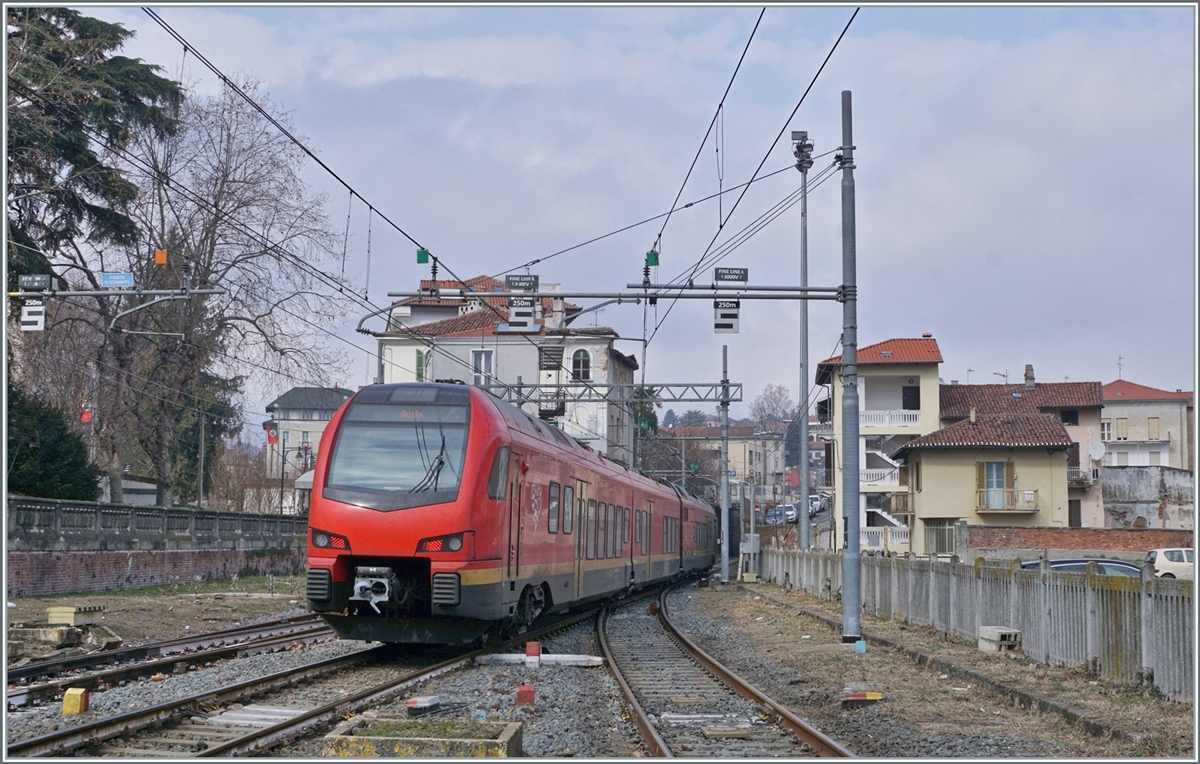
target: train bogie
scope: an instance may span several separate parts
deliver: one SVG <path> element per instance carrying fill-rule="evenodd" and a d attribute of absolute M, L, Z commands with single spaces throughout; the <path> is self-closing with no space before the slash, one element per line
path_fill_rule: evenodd
<path fill-rule="evenodd" d="M 321 613 L 342 637 L 393 642 L 461 643 L 476 640 L 490 630 L 526 627 L 540 616 L 712 566 L 716 542 L 716 521 L 709 505 L 604 458 L 550 426 L 474 388 L 419 383 L 369 386 L 345 404 L 326 429 L 316 470 L 310 513 L 308 600 L 310 609 Z"/>

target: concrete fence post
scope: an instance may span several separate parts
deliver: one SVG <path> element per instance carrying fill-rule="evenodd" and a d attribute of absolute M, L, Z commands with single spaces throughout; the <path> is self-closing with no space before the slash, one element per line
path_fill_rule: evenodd
<path fill-rule="evenodd" d="M 938 557 L 936 553 L 930 553 L 929 575 L 928 596 L 929 603 L 928 608 L 929 620 L 929 624 L 936 629 L 937 619 L 937 589 L 936 566 Z"/>
<path fill-rule="evenodd" d="M 959 556 L 956 554 L 951 556 L 950 563 L 949 588 L 949 612 L 947 615 L 947 630 L 950 635 L 954 636 L 957 632 L 956 626 L 957 622 L 957 582 L 958 578 L 957 573 L 957 569 L 959 565 Z"/>
<path fill-rule="evenodd" d="M 906 560 L 906 576 L 907 587 L 906 622 L 910 624 L 914 623 L 913 616 L 914 590 L 915 588 L 914 575 L 914 564 L 916 560 L 916 554 L 912 552 L 908 552 Z"/>
<path fill-rule="evenodd" d="M 1142 684 L 1153 683 L 1156 658 L 1154 647 L 1153 632 L 1154 605 L 1151 585 L 1154 580 L 1153 568 L 1151 564 L 1143 564 L 1140 582 L 1138 608 L 1141 667 L 1139 679 Z"/>
<path fill-rule="evenodd" d="M 1090 673 L 1096 673 L 1098 666 L 1098 644 L 1099 640 L 1098 621 L 1098 601 L 1099 597 L 1096 589 L 1099 571 L 1098 566 L 1095 562 L 1088 562 L 1085 586 L 1084 641 L 1085 645 L 1085 662 L 1086 670 Z"/>
<path fill-rule="evenodd" d="M 1039 613 L 1041 617 L 1040 628 L 1039 628 L 1042 646 L 1042 662 L 1049 665 L 1050 657 L 1051 629 L 1047 627 L 1051 622 L 1052 614 L 1051 610 L 1049 586 L 1049 566 L 1047 558 L 1043 558 L 1040 563 L 1039 570 Z"/>
<path fill-rule="evenodd" d="M 974 624 L 974 631 L 970 638 L 977 640 L 982 625 L 983 597 L 984 582 L 983 581 L 983 558 L 976 556 L 974 564 L 975 615 Z M 1006 625 L 1012 629 L 1011 623 Z"/>

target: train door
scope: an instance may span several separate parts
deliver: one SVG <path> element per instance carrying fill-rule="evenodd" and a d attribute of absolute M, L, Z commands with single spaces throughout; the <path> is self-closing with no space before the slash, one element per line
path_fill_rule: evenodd
<path fill-rule="evenodd" d="M 582 598 L 584 591 L 583 587 L 584 579 L 583 563 L 585 556 L 585 546 L 587 534 L 585 526 L 586 522 L 585 508 L 588 494 L 587 490 L 588 484 L 581 480 L 576 480 L 575 506 L 572 510 L 575 518 L 574 527 L 575 532 L 574 563 L 572 579 L 574 583 L 573 598 L 577 600 Z"/>
<path fill-rule="evenodd" d="M 521 536 L 522 478 L 521 470 L 522 456 L 514 452 L 511 455 L 510 468 L 509 515 L 508 528 L 508 549 L 505 579 L 510 582 L 514 581 L 519 575 Z M 510 590 L 505 592 L 506 600 L 515 599 L 515 586 L 510 586 Z"/>
<path fill-rule="evenodd" d="M 647 500 L 643 521 L 644 526 L 643 541 L 639 550 L 643 557 L 645 568 L 644 568 L 647 580 L 654 578 L 653 559 L 654 550 L 652 529 L 653 529 L 654 512 L 653 511 L 654 505 L 652 501 Z"/>

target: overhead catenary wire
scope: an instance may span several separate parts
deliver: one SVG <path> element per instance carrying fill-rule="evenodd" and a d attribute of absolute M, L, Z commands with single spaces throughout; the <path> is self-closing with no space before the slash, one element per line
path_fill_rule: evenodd
<path fill-rule="evenodd" d="M 861 8 L 856 8 L 854 12 L 828 53 L 794 108 L 785 121 L 779 133 L 765 153 L 763 158 L 751 177 L 752 182 L 759 173 L 795 115 L 805 100 L 850 27 Z M 688 273 L 687 279 L 691 280 L 699 270 L 702 263 L 721 233 L 721 227 L 716 232 L 701 257 Z M 729 214 L 731 218 L 744 197 L 749 185 L 747 184 L 737 198 Z M 672 300 L 665 315 L 658 326 L 665 322 L 678 298 Z M 670 283 L 680 283 L 679 277 Z M 648 339 L 647 344 L 652 340 Z"/>

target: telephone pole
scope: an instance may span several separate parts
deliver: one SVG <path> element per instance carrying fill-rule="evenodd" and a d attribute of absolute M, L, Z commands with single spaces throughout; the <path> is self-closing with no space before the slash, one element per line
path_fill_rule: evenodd
<path fill-rule="evenodd" d="M 729 581 L 730 537 L 729 467 L 728 453 L 729 447 L 729 391 L 727 353 L 727 345 L 722 346 L 722 362 L 723 366 L 721 400 L 720 406 L 722 434 L 721 465 L 721 522 L 722 526 L 721 571 L 721 582 L 726 585 Z"/>
<path fill-rule="evenodd" d="M 841 186 L 842 196 L 843 302 L 843 367 L 842 371 L 843 391 L 843 484 L 842 488 L 845 541 L 843 552 L 843 643 L 856 642 L 861 638 L 860 614 L 861 604 L 860 515 L 859 410 L 857 361 L 855 197 L 852 128 L 851 91 L 842 91 L 842 149 L 841 167 L 843 174 Z"/>

